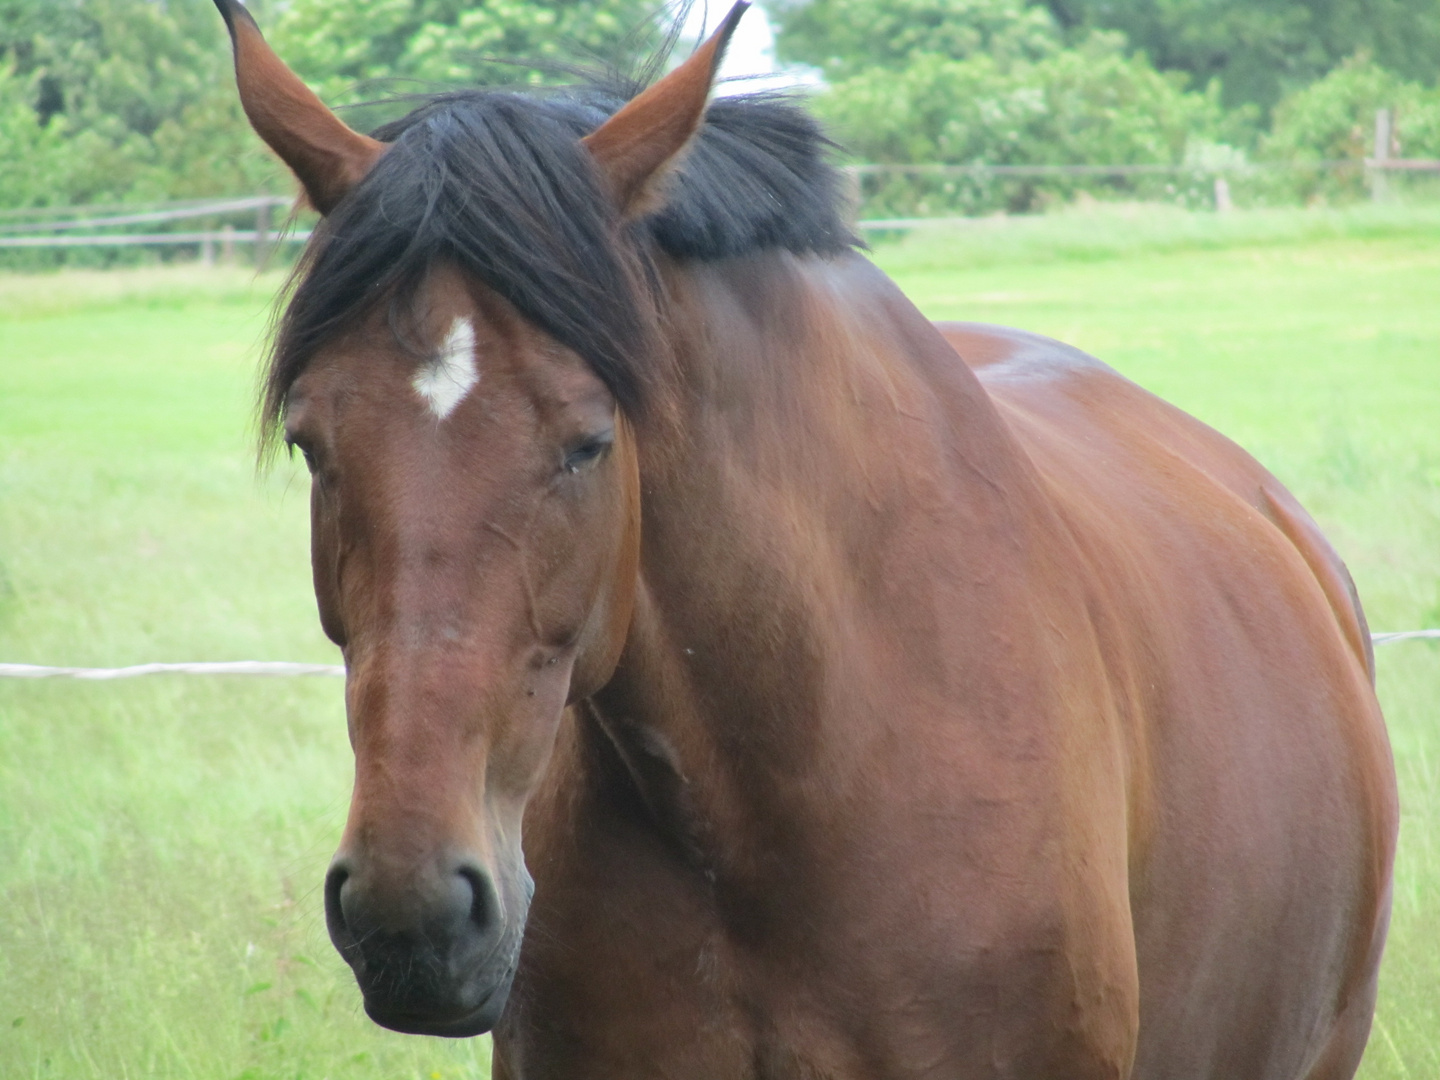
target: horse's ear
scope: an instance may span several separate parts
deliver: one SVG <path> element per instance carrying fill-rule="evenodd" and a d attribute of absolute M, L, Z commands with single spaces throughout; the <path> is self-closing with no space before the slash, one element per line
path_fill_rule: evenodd
<path fill-rule="evenodd" d="M 712 36 L 682 64 L 627 103 L 606 122 L 582 140 L 594 158 L 608 189 L 627 221 L 653 209 L 660 179 L 699 129 L 717 69 L 738 22 L 749 5 L 748 0 L 738 0 Z"/>
<path fill-rule="evenodd" d="M 235 68 L 241 103 L 255 131 L 295 173 L 312 205 L 322 214 L 328 214 L 373 165 L 388 145 L 352 131 L 283 63 L 266 42 L 252 16 L 238 0 L 214 0 L 228 27 L 234 52 Z"/>

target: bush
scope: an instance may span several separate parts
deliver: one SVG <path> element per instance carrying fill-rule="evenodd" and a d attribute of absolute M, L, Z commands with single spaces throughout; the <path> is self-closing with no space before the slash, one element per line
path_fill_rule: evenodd
<path fill-rule="evenodd" d="M 203 0 L 172 0 L 167 5 L 137 0 L 61 0 L 49 5 L 0 6 L 0 62 L 7 72 L 0 80 L 0 151 L 6 161 L 24 164 L 0 173 L 0 204 L 9 208 L 171 198 L 290 190 L 290 184 L 282 168 L 259 147 L 236 102 L 225 32 L 213 5 Z"/>
<path fill-rule="evenodd" d="M 69 185 L 66 179 L 75 170 L 74 146 L 66 141 L 64 120 L 43 124 L 32 105 L 35 80 L 22 78 L 9 66 L 0 66 L 0 160 L 9 164 L 0 171 L 0 209 L 51 205 L 64 201 Z"/>
<path fill-rule="evenodd" d="M 1386 67 L 1414 80 L 1434 80 L 1440 48 L 1440 5 L 1434 0 L 1046 0 L 1045 4 L 1072 33 L 1092 27 L 1124 32 L 1133 47 L 1145 51 L 1159 69 L 1186 72 L 1197 87 L 1217 79 L 1223 84 L 1223 99 L 1229 108 L 1249 103 L 1268 114 L 1285 94 L 1321 78 L 1358 49 L 1367 49 Z"/>
<path fill-rule="evenodd" d="M 403 87 L 381 86 L 383 92 L 454 86 L 546 82 L 562 74 L 566 65 L 611 66 L 628 73 L 658 45 L 660 28 L 651 0 L 490 0 L 482 5 L 469 0 L 293 0 L 278 20 L 272 36 L 278 52 L 330 101 L 358 101 L 376 94 L 377 82 L 400 79 L 413 83 Z"/>
<path fill-rule="evenodd" d="M 1128 57 L 1120 36 L 1096 32 L 1076 49 L 1057 49 L 1041 59 L 1016 59 L 1007 63 L 984 54 L 958 60 L 936 55 L 918 55 L 900 70 L 871 69 L 837 82 L 816 98 L 816 108 L 848 149 L 866 162 L 984 165 L 1180 165 L 1191 141 L 1220 138 L 1224 124 L 1216 93 L 1186 93 L 1178 77 L 1159 74 L 1141 57 Z M 1173 180 L 1166 178 L 925 178 L 894 176 L 868 179 L 864 190 L 867 214 L 1026 211 L 1099 187 L 1125 196 L 1175 194 Z"/>
<path fill-rule="evenodd" d="M 1393 110 L 1391 157 L 1440 158 L 1440 91 L 1406 81 L 1359 53 L 1317 82 L 1283 99 L 1275 111 L 1272 132 L 1262 141 L 1261 158 L 1268 162 L 1292 168 L 1276 183 L 1280 195 L 1309 202 L 1352 199 L 1366 194 L 1364 161 L 1373 154 L 1375 114 L 1380 107 Z M 1354 168 L 1339 170 L 1319 167 L 1320 162 L 1354 162 Z"/>
<path fill-rule="evenodd" d="M 777 0 L 767 7 L 776 32 L 777 55 L 783 62 L 813 65 L 832 81 L 844 80 L 874 68 L 902 69 L 926 56 L 958 60 L 988 56 L 1004 66 L 1016 60 L 1039 60 L 1061 49 L 1063 42 L 1052 17 L 1042 8 L 1028 5 L 1021 0 Z"/>
<path fill-rule="evenodd" d="M 294 190 L 287 172 L 258 142 L 238 106 L 224 24 L 209 0 L 0 0 L 0 161 L 0 209 L 259 193 L 283 194 Z M 369 92 L 369 80 L 401 77 L 448 85 L 542 80 L 542 68 L 490 62 L 496 57 L 556 62 L 567 57 L 632 64 L 657 43 L 650 0 L 494 0 L 478 6 L 469 0 L 252 0 L 251 5 L 283 58 L 333 102 Z"/>

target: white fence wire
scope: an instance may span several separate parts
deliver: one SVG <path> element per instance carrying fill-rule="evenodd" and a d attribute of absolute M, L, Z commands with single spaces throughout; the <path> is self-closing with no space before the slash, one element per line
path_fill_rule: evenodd
<path fill-rule="evenodd" d="M 206 200 L 188 200 L 158 204 L 0 210 L 0 248 L 50 248 L 199 245 L 206 262 L 214 258 L 214 245 L 221 244 L 230 259 L 233 244 L 253 244 L 261 257 L 272 244 L 307 241 L 311 231 L 275 229 L 271 226 L 272 210 L 294 205 L 293 198 L 257 195 Z M 1144 176 L 1205 177 L 1216 185 L 1216 209 L 1229 207 L 1228 180 L 1261 173 L 1361 169 L 1372 178 L 1376 198 L 1382 198 L 1385 176 L 1392 173 L 1440 173 L 1440 161 L 1388 158 L 1377 140 L 1377 156 L 1358 161 L 1348 159 L 1298 163 L 1250 163 L 1218 166 L 1158 164 L 1109 165 L 869 164 L 846 166 L 845 171 L 857 186 L 862 178 L 896 176 L 986 179 L 1021 178 L 1120 178 Z M 93 231 L 122 230 L 128 226 L 240 215 L 254 214 L 255 228 L 244 230 L 230 228 L 164 232 Z M 972 219 L 934 216 L 860 220 L 854 224 L 862 231 L 903 231 L 953 224 Z"/>
<path fill-rule="evenodd" d="M 344 676 L 345 668 L 341 665 L 334 665 L 260 661 L 235 661 L 230 662 L 153 663 L 114 668 L 61 667 L 26 664 L 0 663 L 0 678 L 42 678 L 63 677 L 100 681 L 161 674 L 262 676 L 271 677 L 315 676 Z M 1374 644 L 1381 645 L 1416 639 L 1440 639 L 1440 629 L 1417 630 L 1375 633 L 1371 635 Z"/>
<path fill-rule="evenodd" d="M 261 255 L 273 244 L 308 240 L 310 230 L 277 230 L 271 227 L 272 210 L 294 205 L 293 198 L 261 195 L 127 207 L 121 204 L 97 208 L 83 206 L 45 211 L 0 211 L 0 249 L 199 245 L 207 261 L 213 258 L 216 243 L 231 257 L 233 244 L 252 244 Z M 184 231 L 146 232 L 93 230 L 122 230 L 138 224 L 160 224 L 207 218 L 231 218 L 241 214 L 254 214 L 254 229 L 218 228 Z M 32 220 L 47 213 L 49 220 Z M 117 213 L 100 213 L 105 210 L 121 211 Z"/>
<path fill-rule="evenodd" d="M 94 217 L 99 207 L 75 208 L 78 215 L 88 209 L 92 215 L 45 221 L 24 220 L 46 211 L 12 211 L 0 213 L 0 248 L 23 248 L 201 244 L 209 256 L 212 244 L 251 243 L 261 247 L 279 241 L 303 241 L 311 236 L 308 230 L 276 232 L 269 229 L 269 211 L 292 201 L 272 195 L 177 203 L 144 209 L 115 206 L 130 212 Z M 344 676 L 344 666 L 264 661 L 153 663 L 113 668 L 92 668 L 0 663 L 0 678 L 69 678 L 100 681 L 161 674 L 261 676 L 265 677 Z M 1117 175 L 1194 172 L 1184 166 L 1020 166 L 873 165 L 851 167 L 855 176 L 891 173 L 1012 176 Z M 159 233 L 110 233 L 64 235 L 83 228 L 111 228 L 244 213 L 255 212 L 257 229 L 244 231 L 232 229 Z M 856 223 L 861 230 L 888 230 L 954 224 L 971 220 L 966 218 L 906 218 L 860 221 Z M 1414 639 L 1440 639 L 1440 629 L 1374 633 L 1371 638 L 1376 646 Z M 1392 160 L 1366 160 L 1367 168 L 1440 171 L 1440 162 Z"/>
<path fill-rule="evenodd" d="M 114 668 L 59 667 L 28 664 L 0 663 L 0 678 L 42 678 L 63 677 L 101 681 L 161 674 L 260 676 L 277 677 L 312 676 L 344 676 L 345 667 L 336 665 L 262 661 L 234 661 L 228 662 L 154 663 Z"/>
<path fill-rule="evenodd" d="M 1440 639 L 1440 629 L 1424 629 L 1420 630 L 1375 633 L 1371 635 L 1373 643 L 1377 645 L 1388 644 L 1406 640 L 1419 639 Z"/>

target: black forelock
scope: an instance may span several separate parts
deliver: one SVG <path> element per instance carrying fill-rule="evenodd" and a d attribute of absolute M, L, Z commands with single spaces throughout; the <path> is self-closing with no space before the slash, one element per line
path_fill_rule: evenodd
<path fill-rule="evenodd" d="M 664 208 L 623 232 L 580 140 L 624 104 L 622 95 L 593 87 L 543 94 L 482 90 L 440 94 L 373 135 L 392 146 L 320 226 L 297 273 L 298 284 L 281 319 L 265 384 L 263 419 L 271 430 L 290 387 L 317 350 L 377 301 L 411 297 L 433 265 L 448 260 L 500 293 L 533 323 L 582 356 L 627 410 L 643 405 L 648 327 L 636 269 L 650 245 L 680 260 L 713 260 L 770 250 L 832 256 L 858 242 L 845 223 L 840 173 L 827 161 L 831 146 L 814 120 L 795 101 L 772 93 L 720 98 L 711 104 L 701 129 L 668 183 Z"/>

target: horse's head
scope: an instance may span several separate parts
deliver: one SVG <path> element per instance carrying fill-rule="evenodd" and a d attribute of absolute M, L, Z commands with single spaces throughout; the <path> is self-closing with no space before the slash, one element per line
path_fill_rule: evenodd
<path fill-rule="evenodd" d="M 411 126 L 391 145 L 349 130 L 274 56 L 237 0 L 216 0 L 230 27 L 242 100 L 256 130 L 294 170 L 314 206 L 329 217 L 282 327 L 270 383 L 272 412 L 312 472 L 312 556 L 315 587 L 323 629 L 345 650 L 347 707 L 357 772 L 348 823 L 326 883 L 325 904 L 332 940 L 356 972 L 370 1016 L 385 1026 L 417 1033 L 470 1036 L 495 1025 L 515 971 L 531 890 L 520 847 L 522 813 L 546 766 L 565 705 L 595 692 L 611 677 L 627 634 L 640 550 L 637 452 L 615 386 L 580 345 L 548 331 L 524 307 L 547 302 L 532 285 L 487 282 L 463 269 L 464 258 L 432 257 L 407 282 L 393 279 L 390 267 L 361 265 L 385 244 L 363 234 L 347 206 L 400 167 L 402 140 L 444 140 L 455 120 L 440 114 Z M 576 142 L 573 150 L 617 235 L 653 196 L 653 183 L 699 128 L 716 64 L 744 4 L 691 59 Z M 391 176 L 377 199 L 439 199 L 431 178 Z M 449 209 L 457 215 L 500 194 L 475 189 Z M 521 191 L 506 198 L 560 197 Z M 583 285 L 583 266 L 565 278 Z"/>
<path fill-rule="evenodd" d="M 521 813 L 544 767 L 565 703 L 595 691 L 612 672 L 627 630 L 638 549 L 638 509 L 634 446 L 611 394 L 578 357 L 535 329 L 491 291 L 441 267 L 426 282 L 412 334 L 418 361 L 394 344 L 384 319 L 321 350 L 288 392 L 284 436 L 303 452 L 312 472 L 312 563 L 322 625 L 346 653 L 348 714 L 357 772 L 347 828 L 325 884 L 326 912 L 333 941 L 356 971 L 371 1017 L 388 1026 L 419 1032 L 468 1035 L 494 1025 L 514 970 L 531 889 L 520 851 Z"/>

